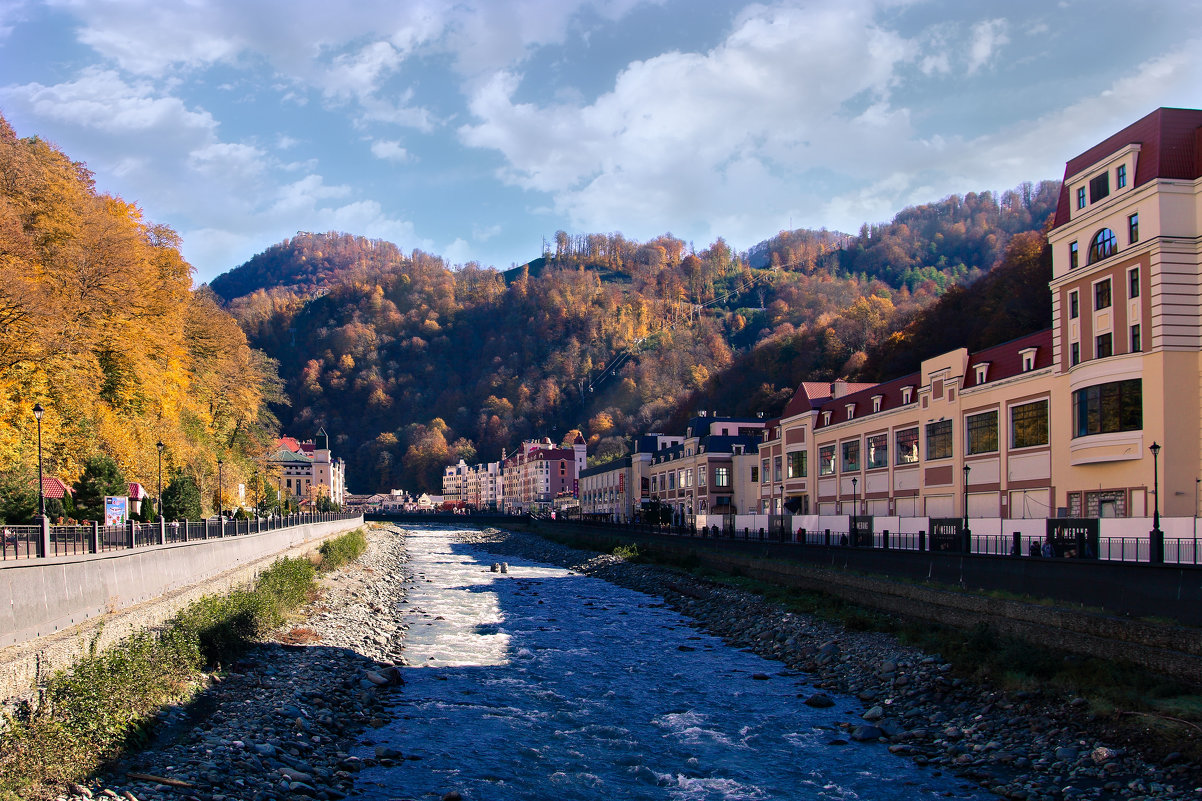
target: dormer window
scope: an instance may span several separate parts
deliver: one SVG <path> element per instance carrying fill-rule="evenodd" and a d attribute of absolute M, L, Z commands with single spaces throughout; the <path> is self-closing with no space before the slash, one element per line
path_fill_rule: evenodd
<path fill-rule="evenodd" d="M 873 413 L 877 413 L 881 411 L 882 404 L 884 395 L 872 395 Z"/>
<path fill-rule="evenodd" d="M 852 403 L 845 404 L 846 415 L 846 419 L 850 420 L 854 418 L 855 408 L 856 404 Z"/>
<path fill-rule="evenodd" d="M 1029 372 L 1035 369 L 1036 353 L 1037 355 L 1038 348 L 1030 348 L 1020 351 L 1022 362 L 1022 372 Z"/>
<path fill-rule="evenodd" d="M 975 366 L 976 380 L 976 384 L 980 385 L 986 382 L 988 370 L 990 363 L 984 362 Z"/>
<path fill-rule="evenodd" d="M 902 400 L 902 404 L 909 404 L 912 402 L 912 398 L 913 386 L 907 386 L 902 388 L 901 392 Z"/>
<path fill-rule="evenodd" d="M 1086 204 L 1086 188 L 1083 186 L 1077 188 L 1077 209 L 1079 210 L 1085 208 Z"/>
<path fill-rule="evenodd" d="M 1109 172 L 1105 172 L 1090 180 L 1089 184 L 1090 194 L 1090 202 L 1095 203 L 1103 199 L 1109 195 Z"/>
<path fill-rule="evenodd" d="M 1126 186 L 1127 182 L 1127 168 L 1125 164 L 1120 164 L 1116 170 L 1116 189 L 1120 189 Z"/>
<path fill-rule="evenodd" d="M 828 410 L 823 412 L 823 425 L 829 425 L 832 414 L 832 412 Z"/>

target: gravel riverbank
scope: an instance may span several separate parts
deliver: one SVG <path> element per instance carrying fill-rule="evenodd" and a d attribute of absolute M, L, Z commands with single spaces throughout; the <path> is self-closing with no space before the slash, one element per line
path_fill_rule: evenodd
<path fill-rule="evenodd" d="M 807 683 L 827 692 L 853 694 L 865 703 L 862 719 L 846 721 L 843 738 L 885 742 L 892 753 L 931 768 L 970 778 L 1002 797 L 1025 800 L 1202 798 L 1202 779 L 1197 766 L 1172 755 L 1155 762 L 1101 741 L 1079 700 L 981 689 L 953 676 L 943 660 L 901 645 L 890 634 L 854 632 L 785 611 L 748 593 L 701 580 L 681 572 L 572 549 L 532 535 L 491 530 L 463 533 L 462 538 L 497 554 L 511 554 L 566 567 L 660 597 L 708 631 L 807 674 Z M 356 562 L 323 579 L 325 592 L 303 621 L 286 628 L 272 641 L 254 649 L 189 707 L 166 713 L 157 740 L 75 794 L 138 799 L 195 799 L 199 801 L 267 801 L 303 797 L 339 799 L 353 794 L 354 777 L 364 765 L 400 766 L 403 755 L 380 747 L 371 760 L 350 756 L 370 728 L 387 722 L 387 698 L 401 678 L 392 666 L 403 664 L 406 556 L 404 539 L 383 528 L 370 530 L 368 551 Z M 821 694 L 806 691 L 808 704 L 830 704 Z"/>

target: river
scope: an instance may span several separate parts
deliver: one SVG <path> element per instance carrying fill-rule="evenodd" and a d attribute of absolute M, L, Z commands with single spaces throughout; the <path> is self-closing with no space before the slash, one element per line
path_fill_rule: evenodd
<path fill-rule="evenodd" d="M 670 799 L 674 800 L 994 798 L 975 786 L 889 754 L 884 744 L 850 742 L 840 723 L 857 723 L 864 706 L 857 699 L 833 695 L 834 707 L 815 710 L 802 702 L 815 691 L 801 675 L 700 631 L 658 599 L 561 568 L 487 553 L 458 541 L 454 531 L 420 528 L 407 534 L 411 576 L 403 615 L 407 624 L 405 688 L 397 695 L 390 724 L 369 732 L 360 756 L 371 757 L 375 745 L 392 747 L 417 760 L 365 770 L 357 777 L 355 799 L 437 798 L 454 789 L 465 799 Z M 491 573 L 490 565 L 507 559 L 508 573 Z"/>

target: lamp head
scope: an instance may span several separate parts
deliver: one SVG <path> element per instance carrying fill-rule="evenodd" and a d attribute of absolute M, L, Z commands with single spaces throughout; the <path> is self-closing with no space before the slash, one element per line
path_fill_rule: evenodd
<path fill-rule="evenodd" d="M 156 447 L 160 453 L 162 452 L 165 447 L 164 443 L 160 440 L 156 443 Z"/>
<path fill-rule="evenodd" d="M 33 407 L 33 413 L 35 418 L 39 421 L 43 418 L 44 410 L 40 402 Z"/>
<path fill-rule="evenodd" d="M 1154 441 L 1152 445 L 1149 448 L 1155 458 L 1159 453 L 1161 451 L 1161 447 L 1158 443 Z"/>

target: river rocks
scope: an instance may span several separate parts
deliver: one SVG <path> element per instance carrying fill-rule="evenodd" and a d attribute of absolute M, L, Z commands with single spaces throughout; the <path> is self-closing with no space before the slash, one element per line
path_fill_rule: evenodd
<path fill-rule="evenodd" d="M 181 714 L 164 714 L 154 740 L 143 752 L 127 756 L 97 781 L 122 798 L 161 801 L 195 798 L 204 801 L 280 801 L 303 798 L 337 801 L 353 791 L 354 778 L 367 762 L 404 759 L 391 748 L 375 760 L 360 760 L 349 753 L 360 745 L 359 735 L 374 721 L 383 726 L 389 716 L 382 701 L 404 681 L 397 663 L 403 659 L 403 625 L 398 610 L 404 598 L 406 556 L 403 537 L 382 528 L 369 532 L 369 549 L 357 562 L 323 578 L 324 592 L 303 621 L 283 627 L 274 639 L 251 650 Z"/>
<path fill-rule="evenodd" d="M 815 693 L 804 700 L 803 703 L 814 708 L 829 708 L 834 706 L 835 702 L 828 696 L 822 693 Z"/>

